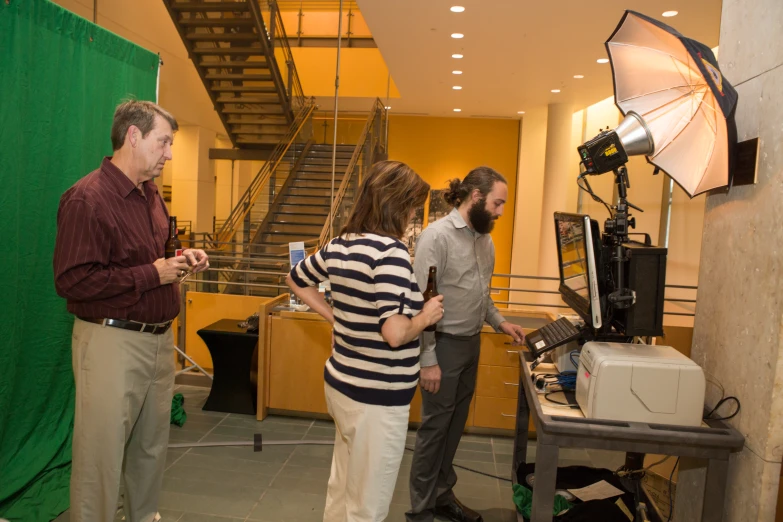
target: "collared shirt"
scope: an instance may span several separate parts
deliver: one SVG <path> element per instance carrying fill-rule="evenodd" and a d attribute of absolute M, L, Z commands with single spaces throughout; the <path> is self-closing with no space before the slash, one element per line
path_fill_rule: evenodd
<path fill-rule="evenodd" d="M 168 233 L 168 212 L 154 182 L 149 181 L 142 184 L 143 193 L 109 158 L 105 158 L 100 167 L 80 180 L 62 195 L 57 218 L 57 234 L 54 256 L 55 285 L 58 295 L 66 299 L 68 310 L 74 315 L 87 319 L 120 319 L 151 323 L 160 323 L 173 319 L 179 312 L 179 290 L 177 284 L 161 285 L 157 270 L 153 265 L 154 261 L 163 257 Z"/>
<path fill-rule="evenodd" d="M 444 316 L 437 326 L 437 331 L 457 336 L 471 336 L 479 333 L 485 320 L 498 332 L 499 325 L 505 320 L 494 304 L 490 296 L 490 285 L 495 262 L 494 244 L 489 234 L 479 234 L 469 228 L 456 207 L 449 215 L 428 226 L 419 237 L 415 251 L 414 268 L 416 278 L 421 289 L 426 288 L 430 265 L 437 267 L 437 290 L 444 298 Z M 436 365 L 435 336 L 433 332 L 423 332 L 421 340 L 421 367 Z"/>

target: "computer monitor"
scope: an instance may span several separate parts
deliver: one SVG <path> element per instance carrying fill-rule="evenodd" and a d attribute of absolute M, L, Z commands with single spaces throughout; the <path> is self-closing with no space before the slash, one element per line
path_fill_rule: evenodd
<path fill-rule="evenodd" d="M 599 290 L 600 246 L 600 230 L 596 221 L 590 219 L 587 215 L 556 212 L 554 216 L 560 276 L 560 284 L 559 288 L 563 301 L 579 314 L 586 323 L 597 330 L 603 325 Z"/>

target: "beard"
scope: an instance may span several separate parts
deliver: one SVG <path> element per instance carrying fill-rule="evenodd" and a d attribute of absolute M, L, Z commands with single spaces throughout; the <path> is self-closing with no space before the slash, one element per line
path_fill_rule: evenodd
<path fill-rule="evenodd" d="M 480 234 L 488 234 L 493 230 L 496 218 L 490 212 L 486 210 L 486 198 L 482 198 L 471 207 L 468 212 L 468 216 L 473 229 Z"/>

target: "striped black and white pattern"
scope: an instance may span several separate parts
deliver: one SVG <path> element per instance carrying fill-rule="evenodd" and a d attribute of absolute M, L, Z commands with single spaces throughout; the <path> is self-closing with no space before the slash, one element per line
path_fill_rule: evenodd
<path fill-rule="evenodd" d="M 334 239 L 318 252 L 297 264 L 292 270 L 291 277 L 296 284 L 304 288 L 329 279 L 334 305 L 335 326 L 335 345 L 331 357 L 326 363 L 324 377 L 329 385 L 357 402 L 368 404 L 392 406 L 406 405 L 411 402 L 418 382 L 419 368 L 419 338 L 393 350 L 381 335 L 382 324 L 389 318 L 400 313 L 412 318 L 422 310 L 423 300 L 413 272 L 407 248 L 397 239 L 373 234 L 349 235 Z"/>

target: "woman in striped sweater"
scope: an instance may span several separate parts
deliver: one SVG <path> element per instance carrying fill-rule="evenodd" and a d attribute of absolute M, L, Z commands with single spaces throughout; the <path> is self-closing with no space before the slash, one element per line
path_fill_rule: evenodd
<path fill-rule="evenodd" d="M 430 187 L 408 166 L 400 162 L 384 161 L 373 165 L 360 186 L 355 205 L 343 230 L 321 250 L 296 265 L 287 278 L 287 283 L 298 297 L 333 325 L 333 351 L 324 369 L 325 391 L 328 409 L 335 422 L 336 436 L 324 518 L 324 522 L 382 522 L 387 515 L 406 441 L 410 404 L 417 386 L 419 371 L 419 335 L 426 327 L 439 321 L 443 314 L 442 296 L 424 303 L 415 278 L 407 248 L 400 240 L 416 208 L 424 204 Z M 330 280 L 334 310 L 328 306 L 317 290 L 318 282 Z"/>

